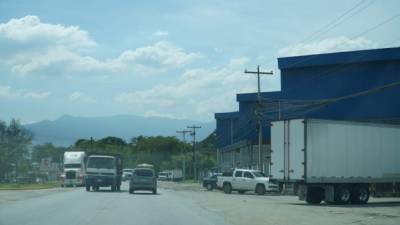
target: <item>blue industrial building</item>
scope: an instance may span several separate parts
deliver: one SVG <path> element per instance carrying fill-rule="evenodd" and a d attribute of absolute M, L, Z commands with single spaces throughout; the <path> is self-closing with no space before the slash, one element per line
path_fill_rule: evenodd
<path fill-rule="evenodd" d="M 297 118 L 315 118 L 400 123 L 400 48 L 379 49 L 312 55 L 278 58 L 278 65 L 281 72 L 281 92 L 262 92 L 262 96 L 263 162 L 268 165 L 268 156 L 270 140 L 270 131 L 269 127 L 270 121 Z M 238 94 L 236 98 L 239 104 L 239 112 L 215 113 L 217 125 L 216 133 L 219 152 L 220 167 L 245 167 L 265 169 L 267 165 L 257 165 L 258 158 L 255 152 L 258 140 L 257 135 L 258 130 L 255 112 L 257 104 L 257 96 L 256 93 Z"/>

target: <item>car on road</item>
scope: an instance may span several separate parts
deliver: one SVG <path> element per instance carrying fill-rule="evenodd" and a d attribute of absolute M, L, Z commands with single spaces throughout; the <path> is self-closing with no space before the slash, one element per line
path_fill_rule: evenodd
<path fill-rule="evenodd" d="M 202 185 L 202 186 L 208 190 L 210 190 L 210 191 L 216 188 L 217 188 L 217 177 L 222 174 L 214 174 L 214 175 L 207 177 L 203 178 Z"/>
<path fill-rule="evenodd" d="M 238 191 L 241 195 L 247 191 L 255 191 L 255 193 L 259 195 L 263 195 L 267 192 L 278 192 L 278 185 L 271 182 L 269 178 L 263 172 L 255 170 L 241 169 L 236 169 L 231 173 L 225 174 L 217 177 L 217 187 L 222 189 L 225 193 L 230 194 L 233 190 Z"/>
<path fill-rule="evenodd" d="M 135 168 L 133 171 L 132 177 L 131 177 L 129 185 L 129 193 L 132 194 L 137 190 L 145 190 L 152 191 L 154 195 L 155 194 L 157 193 L 157 180 L 154 169 L 149 168 Z"/>
<path fill-rule="evenodd" d="M 123 181 L 131 180 L 129 179 L 131 178 L 133 171 L 133 169 L 131 169 L 125 168 L 127 169 L 123 169 L 122 180 Z"/>
<path fill-rule="evenodd" d="M 158 180 L 163 181 L 168 181 L 170 176 L 168 172 L 160 172 L 158 175 Z"/>

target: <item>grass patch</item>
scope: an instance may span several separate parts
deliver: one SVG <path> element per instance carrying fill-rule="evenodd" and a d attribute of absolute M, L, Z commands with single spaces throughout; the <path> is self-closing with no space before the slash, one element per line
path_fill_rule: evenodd
<path fill-rule="evenodd" d="M 38 183 L 26 184 L 22 184 L 10 183 L 0 184 L 0 190 L 28 190 L 45 189 L 54 188 L 59 186 L 59 183 L 57 182 L 49 182 L 47 183 Z"/>
<path fill-rule="evenodd" d="M 192 179 L 188 179 L 184 180 L 180 183 L 191 184 L 199 183 L 199 181 Z"/>

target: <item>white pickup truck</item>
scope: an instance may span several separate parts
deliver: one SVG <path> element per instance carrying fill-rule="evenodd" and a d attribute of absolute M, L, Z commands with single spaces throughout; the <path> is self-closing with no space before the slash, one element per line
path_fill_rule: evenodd
<path fill-rule="evenodd" d="M 240 169 L 236 169 L 231 173 L 227 173 L 217 177 L 217 186 L 222 189 L 225 193 L 230 194 L 234 190 L 235 190 L 242 194 L 248 191 L 255 191 L 256 194 L 263 195 L 267 192 L 274 192 L 278 191 L 278 185 L 272 183 L 269 179 L 265 174 L 261 172 L 256 170 Z"/>

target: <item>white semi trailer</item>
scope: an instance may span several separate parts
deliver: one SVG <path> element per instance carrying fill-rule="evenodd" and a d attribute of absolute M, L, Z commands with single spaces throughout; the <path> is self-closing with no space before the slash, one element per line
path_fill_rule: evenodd
<path fill-rule="evenodd" d="M 64 171 L 62 176 L 63 180 L 62 186 L 84 186 L 85 184 L 85 166 L 86 156 L 85 152 L 75 151 L 68 151 L 64 153 L 64 157 L 63 162 Z"/>
<path fill-rule="evenodd" d="M 284 185 L 293 185 L 299 188 L 297 192 L 300 199 L 312 204 L 318 204 L 323 200 L 328 203 L 355 204 L 366 204 L 370 196 L 400 196 L 400 126 L 395 125 L 313 119 L 296 119 L 272 122 L 271 131 L 271 172 L 272 178 L 277 180 Z"/>

